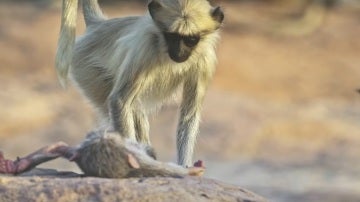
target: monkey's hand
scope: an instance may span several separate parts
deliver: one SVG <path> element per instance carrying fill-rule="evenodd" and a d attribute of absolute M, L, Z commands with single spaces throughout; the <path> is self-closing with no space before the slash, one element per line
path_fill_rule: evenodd
<path fill-rule="evenodd" d="M 0 173 L 5 174 L 14 174 L 16 169 L 14 168 L 16 168 L 13 161 L 12 160 L 8 160 L 4 158 L 3 154 L 0 150 Z"/>

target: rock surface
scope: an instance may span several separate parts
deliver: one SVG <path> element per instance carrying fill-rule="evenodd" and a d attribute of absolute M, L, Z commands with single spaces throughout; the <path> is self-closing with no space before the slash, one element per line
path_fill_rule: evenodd
<path fill-rule="evenodd" d="M 89 177 L 82 177 L 76 173 L 66 172 L 58 172 L 54 170 L 45 170 L 35 169 L 30 173 L 26 173 L 20 176 L 10 176 L 0 175 L 0 202 L 27 201 L 32 201 L 36 202 L 45 201 L 109 201 L 182 201 L 193 202 L 206 201 L 225 201 L 248 202 L 265 202 L 265 199 L 237 186 L 226 184 L 215 180 L 198 177 L 174 178 L 140 178 L 118 179 L 109 179 Z"/>
<path fill-rule="evenodd" d="M 226 24 L 222 32 L 218 52 L 219 64 L 213 81 L 205 98 L 195 159 L 203 159 L 208 168 L 205 174 L 233 184 L 238 183 L 265 196 L 271 201 L 284 202 L 322 201 L 331 202 L 360 202 L 360 94 L 355 91 L 360 88 L 360 56 L 360 1 L 350 0 L 355 5 L 343 6 L 335 7 L 327 11 L 323 25 L 312 34 L 301 37 L 283 37 L 268 33 L 264 26 L 284 24 L 294 28 L 290 22 L 301 22 L 303 6 L 289 10 L 277 4 L 309 3 L 301 0 L 277 1 L 221 1 L 217 0 L 226 12 Z M 94 115 L 91 107 L 73 86 L 64 91 L 57 81 L 54 63 L 60 23 L 61 1 L 30 0 L 24 1 L 0 1 L 0 148 L 10 160 L 32 152 L 37 148 L 59 141 L 63 141 L 73 145 L 82 141 L 85 135 L 94 125 Z M 150 121 L 152 143 L 162 161 L 174 161 L 176 154 L 175 137 L 178 114 L 178 105 L 171 105 L 166 107 Z M 146 8 L 145 1 L 140 5 L 128 0 L 119 3 L 104 1 L 102 8 L 108 17 L 115 17 L 142 14 Z M 49 163 L 45 167 L 78 171 L 76 164 L 60 159 Z M 84 28 L 83 17 L 79 11 L 77 33 L 82 35 Z M 37 5 L 50 2 L 60 5 L 54 8 Z"/>

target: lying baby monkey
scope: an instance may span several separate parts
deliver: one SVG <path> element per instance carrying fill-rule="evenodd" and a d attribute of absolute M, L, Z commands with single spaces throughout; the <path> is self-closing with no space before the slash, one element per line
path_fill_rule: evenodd
<path fill-rule="evenodd" d="M 170 163 L 165 163 L 157 161 L 149 155 L 153 155 L 147 146 L 124 139 L 115 132 L 96 132 L 91 132 L 81 144 L 76 147 L 71 147 L 62 141 L 42 148 L 27 156 L 14 161 L 5 159 L 0 151 L 0 173 L 9 174 L 19 174 L 29 170 L 42 163 L 55 159 L 59 157 L 63 157 L 71 161 L 75 161 L 86 176 L 113 178 L 142 177 L 154 177 L 158 176 L 167 177 L 180 177 L 188 175 L 193 176 L 201 176 L 205 170 L 202 161 L 195 162 L 194 167 L 186 168 Z"/>

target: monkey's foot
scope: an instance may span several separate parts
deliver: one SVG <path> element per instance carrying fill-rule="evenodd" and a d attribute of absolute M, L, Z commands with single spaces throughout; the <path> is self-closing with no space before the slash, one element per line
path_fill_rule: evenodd
<path fill-rule="evenodd" d="M 60 142 L 53 144 L 42 148 L 24 157 L 20 158 L 19 157 L 15 160 L 14 161 L 10 160 L 4 158 L 3 154 L 0 151 L 0 173 L 7 174 L 18 174 L 27 171 L 44 162 L 57 158 L 61 156 L 69 155 L 69 156 L 73 155 L 70 150 L 66 143 Z M 69 151 L 66 154 L 65 151 Z"/>
<path fill-rule="evenodd" d="M 20 158 L 18 157 L 16 161 L 5 159 L 2 152 L 0 152 L 0 173 L 5 174 L 17 174 L 23 172 L 27 170 L 31 167 L 31 160 L 27 158 Z"/>
<path fill-rule="evenodd" d="M 30 165 L 30 161 L 26 159 L 19 159 L 15 161 L 5 159 L 2 152 L 0 152 L 0 173 L 5 174 L 16 174 L 22 172 L 27 169 Z"/>

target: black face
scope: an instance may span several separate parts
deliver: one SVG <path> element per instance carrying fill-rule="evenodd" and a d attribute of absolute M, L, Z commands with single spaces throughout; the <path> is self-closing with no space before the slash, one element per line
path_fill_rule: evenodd
<path fill-rule="evenodd" d="M 174 33 L 164 32 L 164 36 L 168 47 L 168 52 L 171 59 L 176 62 L 180 63 L 186 61 L 190 56 L 192 52 L 192 51 L 196 46 L 200 40 L 200 36 L 196 36 L 196 35 L 192 36 L 188 36 L 177 34 L 179 33 Z"/>

